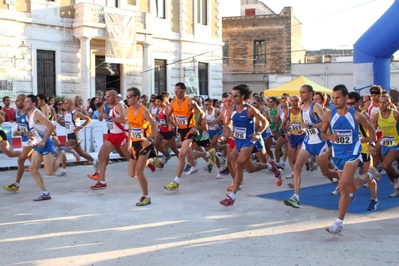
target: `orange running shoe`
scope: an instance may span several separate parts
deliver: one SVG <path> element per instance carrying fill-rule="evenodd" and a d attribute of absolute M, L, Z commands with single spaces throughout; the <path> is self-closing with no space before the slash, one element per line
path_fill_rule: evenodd
<path fill-rule="evenodd" d="M 95 181 L 99 181 L 100 179 L 100 175 L 97 171 L 96 173 L 92 175 L 93 174 L 88 174 L 87 176 L 91 179 Z"/>
<path fill-rule="evenodd" d="M 229 192 L 233 190 L 234 185 L 232 184 L 231 186 L 230 184 L 227 188 L 227 192 L 228 190 Z M 244 185 L 243 181 L 242 181 L 239 187 L 239 189 L 240 191 L 243 185 Z"/>

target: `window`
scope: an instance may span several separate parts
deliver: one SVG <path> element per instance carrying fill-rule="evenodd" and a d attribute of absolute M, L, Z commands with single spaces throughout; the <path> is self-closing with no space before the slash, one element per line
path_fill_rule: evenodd
<path fill-rule="evenodd" d="M 254 8 L 250 8 L 252 9 L 245 9 L 245 16 L 255 16 L 256 14 L 256 9 Z"/>
<path fill-rule="evenodd" d="M 254 64 L 266 64 L 266 41 L 262 40 L 264 41 L 254 41 L 253 58 Z"/>
<path fill-rule="evenodd" d="M 14 93 L 14 80 L 6 78 L 2 79 L 4 78 L 1 76 L 0 76 L 0 95 L 6 96 L 11 94 Z"/>
<path fill-rule="evenodd" d="M 209 0 L 197 0 L 197 22 L 198 24 L 207 25 L 207 13 L 208 15 L 207 8 L 207 1 Z"/>
<path fill-rule="evenodd" d="M 37 50 L 37 93 L 43 93 L 46 95 L 56 95 L 55 80 L 55 51 Z"/>
<path fill-rule="evenodd" d="M 209 97 L 208 91 L 209 93 L 208 86 L 209 83 L 208 78 L 209 80 L 208 71 L 208 63 L 204 63 L 200 62 L 198 64 L 198 76 L 199 94 L 202 95 L 208 95 Z"/>
<path fill-rule="evenodd" d="M 225 42 L 223 46 L 223 65 L 228 65 L 229 63 L 229 42 Z"/>
<path fill-rule="evenodd" d="M 165 0 L 155 0 L 155 12 L 154 16 L 155 16 L 159 18 L 165 19 Z"/>
<path fill-rule="evenodd" d="M 166 68 L 166 60 L 163 60 L 155 59 L 155 66 L 154 85 L 155 83 L 154 89 L 155 91 L 154 92 L 155 94 L 159 94 L 162 92 L 167 91 L 167 87 Z"/>

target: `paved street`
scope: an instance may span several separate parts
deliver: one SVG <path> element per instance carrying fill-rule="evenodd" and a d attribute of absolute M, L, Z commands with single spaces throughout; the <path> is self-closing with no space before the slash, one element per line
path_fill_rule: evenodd
<path fill-rule="evenodd" d="M 397 209 L 363 215 L 347 214 L 342 235 L 333 237 L 323 229 L 336 220 L 336 211 L 305 206 L 295 209 L 285 206 L 282 202 L 258 197 L 256 195 L 288 189 L 286 179 L 281 187 L 275 187 L 273 175 L 265 171 L 249 175 L 245 173 L 245 185 L 239 193 L 235 205 L 227 208 L 218 204 L 223 199 L 231 179 L 226 176 L 220 180 L 215 179 L 216 172 L 210 174 L 202 170 L 201 160 L 198 174 L 190 176 L 183 175 L 179 193 L 171 193 L 162 187 L 174 178 L 177 161 L 174 157 L 164 168 L 153 173 L 146 169 L 152 204 L 145 207 L 136 207 L 135 203 L 140 199 L 141 193 L 137 180 L 127 177 L 127 162 L 119 162 L 109 165 L 107 171 L 107 190 L 93 191 L 88 188 L 95 183 L 85 176 L 92 171 L 92 166 L 69 166 L 67 177 L 44 177 L 48 189 L 53 197 L 51 201 L 37 202 L 32 201 L 40 192 L 29 173 L 25 173 L 19 193 L 1 192 L 0 239 L 0 265 L 294 265 L 399 265 L 398 231 L 399 213 Z M 302 186 L 308 186 L 328 182 L 318 172 L 306 172 Z M 15 177 L 15 171 L 0 171 L 2 186 L 11 184 Z"/>

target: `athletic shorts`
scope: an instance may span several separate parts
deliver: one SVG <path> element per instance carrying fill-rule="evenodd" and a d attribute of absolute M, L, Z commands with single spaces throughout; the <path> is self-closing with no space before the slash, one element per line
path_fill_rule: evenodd
<path fill-rule="evenodd" d="M 205 147 L 209 147 L 210 145 L 211 144 L 209 139 L 204 140 L 200 141 L 199 141 L 195 139 L 194 139 L 193 143 L 194 141 L 198 146 Z"/>
<path fill-rule="evenodd" d="M 362 157 L 362 161 L 365 163 L 371 161 L 371 157 L 370 154 L 361 153 Z"/>
<path fill-rule="evenodd" d="M 208 131 L 209 133 L 209 140 L 212 140 L 214 136 L 219 135 L 223 134 L 222 133 L 222 130 L 210 130 Z"/>
<path fill-rule="evenodd" d="M 346 162 L 353 162 L 357 160 L 359 160 L 359 166 L 362 166 L 363 164 L 362 157 L 359 153 L 359 155 L 355 155 L 350 157 L 344 158 L 336 158 L 334 157 L 332 158 L 333 162 L 338 169 L 339 171 L 343 171 L 344 166 Z"/>
<path fill-rule="evenodd" d="M 124 132 L 117 134 L 109 133 L 107 136 L 106 140 L 112 143 L 115 147 L 119 147 L 125 145 L 128 141 L 128 134 L 125 132 Z"/>
<path fill-rule="evenodd" d="M 397 146 L 381 146 L 381 154 L 382 156 L 386 156 L 391 150 L 394 150 L 398 152 L 399 150 L 399 145 L 395 145 Z"/>
<path fill-rule="evenodd" d="M 159 134 L 166 140 L 170 140 L 170 139 L 175 137 L 175 132 L 173 131 L 166 132 L 158 131 Z"/>
<path fill-rule="evenodd" d="M 180 138 L 180 141 L 183 142 L 184 140 L 191 139 L 195 139 L 196 137 L 196 135 L 195 135 L 190 132 L 191 128 L 186 128 L 188 129 L 178 129 L 178 133 Z"/>
<path fill-rule="evenodd" d="M 230 137 L 227 139 L 227 143 L 230 149 L 231 147 L 231 149 L 235 148 L 235 143 L 234 138 Z"/>
<path fill-rule="evenodd" d="M 303 141 L 305 137 L 305 134 L 300 134 L 302 135 L 290 135 L 289 139 L 289 143 L 291 148 L 296 149 L 298 145 L 302 145 Z"/>
<path fill-rule="evenodd" d="M 74 133 L 70 133 L 68 134 L 67 135 L 67 140 L 75 140 L 76 142 L 76 146 L 79 146 L 81 142 L 81 139 L 79 134 Z"/>
<path fill-rule="evenodd" d="M 130 157 L 130 159 L 137 160 L 138 160 L 139 156 L 142 155 L 146 155 L 149 151 L 150 153 L 149 158 L 153 158 L 157 156 L 156 155 L 154 145 L 152 142 L 149 146 L 142 146 L 142 142 L 141 141 L 139 142 L 132 142 L 132 149 Z"/>
<path fill-rule="evenodd" d="M 305 142 L 302 143 L 302 149 L 305 150 L 311 154 L 309 155 L 315 156 L 322 155 L 328 152 L 328 145 L 326 141 L 323 141 L 323 142 L 316 144 L 309 144 Z"/>
<path fill-rule="evenodd" d="M 8 140 L 7 137 L 6 133 L 2 130 L 0 130 L 0 141 L 5 140 L 7 141 Z"/>
<path fill-rule="evenodd" d="M 242 148 L 250 147 L 253 146 L 254 148 L 255 149 L 251 152 L 254 153 L 256 153 L 260 151 L 265 147 L 263 139 L 262 138 L 257 141 L 251 141 L 251 139 L 247 140 L 235 139 L 235 143 L 237 151 L 240 152 Z"/>
<path fill-rule="evenodd" d="M 261 134 L 263 139 L 265 139 L 273 137 L 270 127 L 266 127 L 268 128 L 266 130 L 261 133 L 263 134 Z"/>
<path fill-rule="evenodd" d="M 43 156 L 47 155 L 47 154 L 51 153 L 55 155 L 57 154 L 55 145 L 52 139 L 50 138 L 44 143 L 46 144 L 42 147 L 40 147 L 37 145 L 34 146 L 34 151 L 36 151 Z"/>

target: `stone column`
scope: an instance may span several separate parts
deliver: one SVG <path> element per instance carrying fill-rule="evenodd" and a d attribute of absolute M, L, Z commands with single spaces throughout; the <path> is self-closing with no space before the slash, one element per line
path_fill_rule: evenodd
<path fill-rule="evenodd" d="M 145 94 L 150 97 L 153 92 L 151 79 L 152 75 L 151 74 L 152 72 L 150 52 L 150 44 L 148 43 L 144 43 L 142 44 L 143 48 L 143 77 L 142 75 L 143 81 L 143 85 L 142 94 Z"/>
<path fill-rule="evenodd" d="M 79 37 L 80 41 L 81 50 L 80 67 L 81 78 L 80 85 L 81 96 L 82 98 L 84 103 L 86 103 L 87 99 L 92 97 L 91 96 L 90 75 L 90 42 L 91 38 L 83 36 Z"/>

